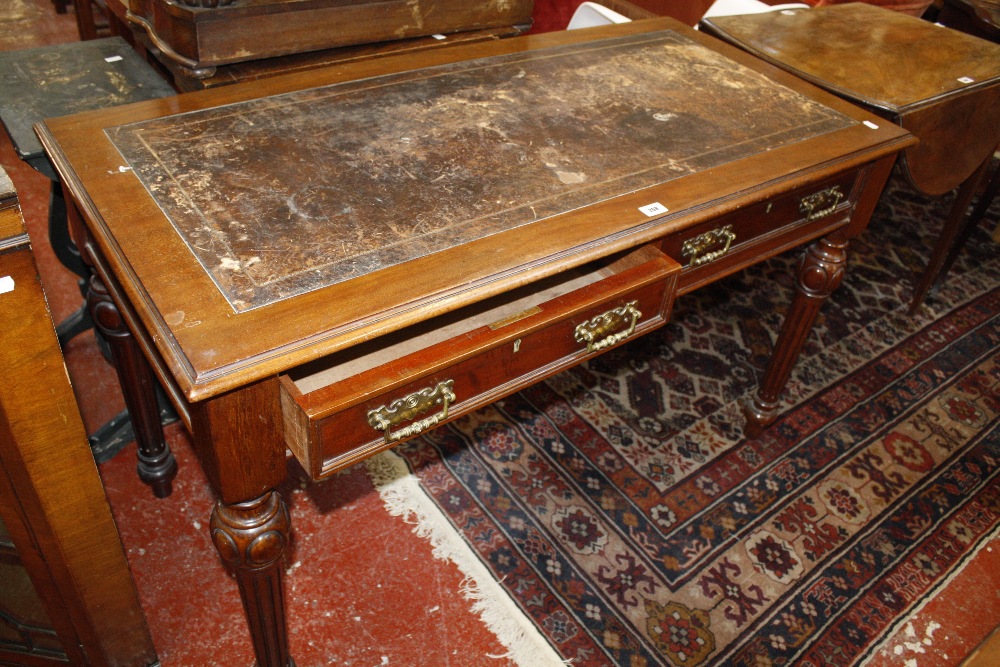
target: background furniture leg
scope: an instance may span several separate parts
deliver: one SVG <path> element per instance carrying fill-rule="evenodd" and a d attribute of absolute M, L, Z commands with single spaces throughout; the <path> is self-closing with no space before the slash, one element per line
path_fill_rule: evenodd
<path fill-rule="evenodd" d="M 171 495 L 172 481 L 177 473 L 177 463 L 164 438 L 156 395 L 156 380 L 149 363 L 143 355 L 101 279 L 95 275 L 91 278 L 88 302 L 96 329 L 105 337 L 110 347 L 128 411 L 131 418 L 138 446 L 138 474 L 141 480 L 151 488 L 155 496 L 162 498 Z"/>
<path fill-rule="evenodd" d="M 63 350 L 69 342 L 78 335 L 89 329 L 93 326 L 88 307 L 84 304 L 56 326 L 59 345 Z"/>
<path fill-rule="evenodd" d="M 932 287 L 945 272 L 947 256 L 952 252 L 957 253 L 960 249 L 958 238 L 967 238 L 971 231 L 966 229 L 973 219 L 965 215 L 983 175 L 988 169 L 990 158 L 986 159 L 983 163 L 958 189 L 951 209 L 943 225 L 941 233 L 936 242 L 927 266 L 920 278 L 910 302 L 909 314 L 915 313 Z"/>
<path fill-rule="evenodd" d="M 83 260 L 69 230 L 67 205 L 61 183 L 54 179 L 51 183 L 48 225 L 50 246 L 60 263 L 70 271 L 80 277 L 81 294 L 86 297 L 87 283 L 90 273 L 89 269 Z M 60 346 L 64 349 L 67 343 L 77 335 L 93 326 L 88 309 L 85 303 L 81 307 L 57 325 L 57 334 Z"/>
<path fill-rule="evenodd" d="M 1000 164 L 997 164 L 989 181 L 976 203 L 971 213 L 964 223 L 960 232 L 953 244 L 941 268 L 938 276 L 931 289 L 936 289 L 941 285 L 964 246 L 988 210 L 1000 190 Z"/>
<path fill-rule="evenodd" d="M 71 272 L 82 278 L 89 278 L 91 272 L 83 260 L 69 229 L 67 204 L 61 183 L 57 181 L 52 181 L 50 190 L 48 223 L 49 243 L 59 262 Z"/>
<path fill-rule="evenodd" d="M 76 10 L 77 22 L 79 36 L 81 41 L 97 39 L 98 36 L 97 31 L 92 0 L 74 0 L 74 5 Z"/>
<path fill-rule="evenodd" d="M 294 663 L 289 656 L 282 581 L 283 556 L 289 535 L 290 519 L 287 507 L 276 491 L 270 491 L 251 501 L 229 505 L 219 502 L 213 511 L 210 524 L 213 541 L 224 564 L 235 573 L 253 642 L 258 667 L 294 667 Z"/>
<path fill-rule="evenodd" d="M 846 265 L 848 241 L 838 234 L 833 238 L 822 238 L 813 243 L 806 251 L 800 261 L 796 278 L 796 293 L 784 322 L 773 353 L 758 390 L 746 406 L 747 425 L 745 431 L 749 437 L 756 437 L 776 419 L 781 396 L 795 363 L 823 303 L 842 282 Z"/>
<path fill-rule="evenodd" d="M 88 436 L 95 461 L 100 464 L 110 460 L 126 446 L 136 438 L 129 412 L 126 408 L 113 417 Z M 161 386 L 158 383 L 155 387 L 161 426 L 166 426 L 178 420 L 179 416 Z M 109 363 L 114 364 L 113 360 L 109 359 Z"/>

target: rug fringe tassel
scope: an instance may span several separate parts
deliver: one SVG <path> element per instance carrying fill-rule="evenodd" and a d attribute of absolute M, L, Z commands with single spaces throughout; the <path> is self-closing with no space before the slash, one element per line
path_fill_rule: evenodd
<path fill-rule="evenodd" d="M 388 512 L 413 525 L 413 532 L 420 537 L 430 541 L 434 557 L 455 563 L 465 578 L 460 586 L 460 591 L 465 598 L 472 601 L 472 610 L 498 638 L 507 650 L 505 654 L 487 656 L 498 659 L 506 658 L 523 667 L 534 667 L 568 665 L 572 662 L 562 659 L 494 578 L 492 574 L 429 498 L 416 477 L 411 473 L 402 457 L 392 452 L 385 452 L 365 461 L 368 472 Z"/>

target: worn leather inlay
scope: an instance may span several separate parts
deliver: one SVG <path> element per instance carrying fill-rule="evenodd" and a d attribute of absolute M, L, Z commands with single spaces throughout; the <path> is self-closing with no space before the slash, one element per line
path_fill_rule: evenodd
<path fill-rule="evenodd" d="M 665 31 L 471 61 L 313 89 L 111 128 L 107 134 L 235 310 L 243 311 L 734 160 L 851 125 L 856 122 L 672 32 Z"/>

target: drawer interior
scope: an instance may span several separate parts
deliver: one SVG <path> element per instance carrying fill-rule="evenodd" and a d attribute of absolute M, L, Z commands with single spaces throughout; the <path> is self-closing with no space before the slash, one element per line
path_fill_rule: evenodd
<path fill-rule="evenodd" d="M 298 392 L 304 395 L 357 376 L 391 362 L 449 340 L 454 340 L 485 326 L 497 332 L 539 312 L 542 304 L 599 282 L 606 278 L 642 264 L 660 256 L 660 252 L 652 246 L 644 246 L 636 250 L 566 271 L 501 295 L 384 336 L 293 370 L 288 375 Z"/>

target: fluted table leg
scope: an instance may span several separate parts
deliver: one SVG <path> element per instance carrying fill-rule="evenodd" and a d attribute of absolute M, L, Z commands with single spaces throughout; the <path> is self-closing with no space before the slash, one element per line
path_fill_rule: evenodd
<path fill-rule="evenodd" d="M 793 367 L 811 330 L 821 306 L 829 296 L 842 282 L 846 265 L 848 241 L 837 236 L 830 238 L 821 238 L 809 247 L 800 261 L 796 277 L 796 293 L 784 322 L 777 342 L 759 389 L 746 406 L 747 425 L 746 432 L 750 437 L 756 437 L 776 419 L 780 398 L 789 378 Z"/>
<path fill-rule="evenodd" d="M 223 563 L 235 574 L 257 661 L 257 667 L 294 667 L 289 650 L 283 588 L 283 558 L 291 536 L 289 511 L 275 489 L 287 475 L 282 419 L 277 378 L 273 377 L 192 405 L 191 421 L 193 441 L 203 468 L 218 498 L 210 523 L 211 536 Z"/>
<path fill-rule="evenodd" d="M 255 500 L 231 505 L 217 504 L 211 517 L 211 535 L 222 560 L 234 573 L 238 583 L 259 667 L 287 667 L 293 664 L 289 656 L 282 581 L 283 554 L 288 541 L 290 522 L 288 510 L 278 493 L 271 490 Z"/>

